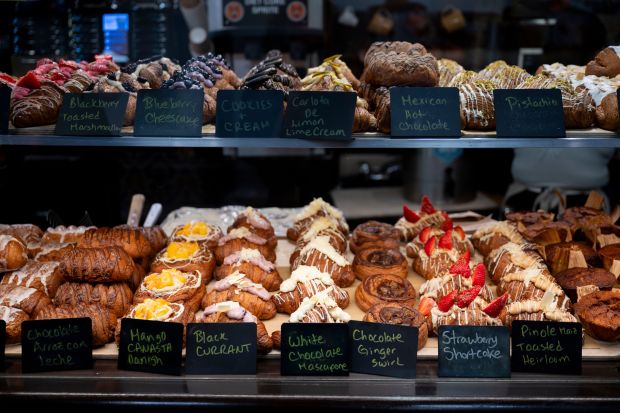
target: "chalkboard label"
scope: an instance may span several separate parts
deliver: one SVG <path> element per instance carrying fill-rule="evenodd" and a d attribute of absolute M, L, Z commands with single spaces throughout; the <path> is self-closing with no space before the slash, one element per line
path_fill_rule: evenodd
<path fill-rule="evenodd" d="M 317 139 L 326 140 L 351 140 L 357 94 L 353 92 L 310 92 L 290 91 L 287 101 L 287 106 L 282 133 L 282 137 L 287 138 Z"/>
<path fill-rule="evenodd" d="M 128 93 L 68 93 L 64 95 L 63 101 L 57 121 L 55 131 L 55 135 L 78 135 L 101 136 L 120 136 L 124 115 L 128 100 Z"/>
<path fill-rule="evenodd" d="M 457 88 L 430 87 L 391 87 L 390 92 L 391 120 L 391 136 L 396 137 L 457 137 L 461 136 L 460 125 L 460 111 L 459 94 Z"/>
<path fill-rule="evenodd" d="M 22 368 L 24 372 L 36 372 L 66 370 L 91 369 L 93 365 L 92 350 L 92 322 L 90 318 L 70 318 L 66 319 L 36 320 L 24 321 L 21 326 Z"/>
<path fill-rule="evenodd" d="M 281 334 L 281 375 L 311 376 L 341 376 L 349 374 L 349 361 L 350 357 L 349 346 L 349 333 L 347 324 L 341 323 L 283 323 Z"/>
<path fill-rule="evenodd" d="M 509 331 L 507 327 L 497 326 L 440 326 L 438 332 L 438 376 L 443 377 L 510 377 L 510 348 Z"/>
<path fill-rule="evenodd" d="M 0 370 L 4 370 L 5 366 L 5 356 L 6 336 L 6 323 L 4 320 L 0 320 Z"/>
<path fill-rule="evenodd" d="M 0 85 L 0 133 L 7 133 L 8 131 L 9 116 L 10 100 L 11 90 L 8 86 Z"/>
<path fill-rule="evenodd" d="M 582 327 L 580 323 L 564 323 L 544 321 L 525 321 L 517 320 L 512 323 L 512 370 L 522 372 L 533 372 L 559 374 L 581 374 L 582 358 Z"/>
<path fill-rule="evenodd" d="M 120 344 L 119 348 L 118 369 L 150 372 L 155 373 L 181 375 L 182 360 L 183 324 L 177 323 L 124 318 L 121 321 Z"/>
<path fill-rule="evenodd" d="M 137 96 L 136 114 L 135 118 L 134 131 L 134 136 L 162 136 L 166 137 L 173 136 L 201 136 L 203 119 L 204 89 L 195 90 L 173 90 L 169 89 L 149 90 L 139 90 Z"/>
<path fill-rule="evenodd" d="M 495 89 L 494 94 L 494 101 L 497 137 L 565 137 L 565 130 L 562 99 L 560 89 Z"/>
<path fill-rule="evenodd" d="M 220 90 L 217 95 L 216 114 L 216 136 L 221 137 L 279 137 L 282 124 L 284 95 L 282 91 L 274 90 L 259 91 L 255 90 Z"/>
<path fill-rule="evenodd" d="M 418 329 L 414 327 L 387 324 L 353 321 L 349 321 L 349 326 L 351 354 L 351 371 L 361 373 L 406 378 L 415 378 L 418 340 Z"/>
<path fill-rule="evenodd" d="M 191 374 L 256 374 L 257 336 L 256 323 L 190 323 L 187 327 L 186 352 L 186 373 Z"/>

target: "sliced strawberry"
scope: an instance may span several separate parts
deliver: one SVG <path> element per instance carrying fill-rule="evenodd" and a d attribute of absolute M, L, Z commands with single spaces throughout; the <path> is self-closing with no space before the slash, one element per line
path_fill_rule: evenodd
<path fill-rule="evenodd" d="M 439 247 L 444 249 L 451 250 L 453 246 L 452 239 L 452 231 L 451 229 L 446 231 L 444 235 L 440 237 L 439 243 Z"/>
<path fill-rule="evenodd" d="M 498 317 L 501 311 L 506 304 L 508 299 L 508 293 L 506 293 L 501 296 L 497 298 L 484 308 L 483 311 L 484 312 L 491 317 Z"/>
<path fill-rule="evenodd" d="M 473 271 L 472 280 L 472 284 L 475 286 L 479 286 L 481 287 L 485 285 L 486 275 L 486 270 L 483 264 L 479 263 L 474 267 Z"/>
<path fill-rule="evenodd" d="M 17 81 L 16 79 L 9 75 L 4 73 L 0 73 L 0 80 L 12 85 L 15 85 Z"/>
<path fill-rule="evenodd" d="M 436 211 L 429 199 L 425 194 L 422 198 L 421 205 L 421 211 L 427 214 L 432 214 L 436 212 Z"/>
<path fill-rule="evenodd" d="M 16 85 L 17 86 L 23 87 L 31 89 L 36 89 L 40 88 L 41 84 L 39 80 L 36 76 L 31 70 L 27 74 L 20 78 Z"/>
<path fill-rule="evenodd" d="M 454 230 L 458 235 L 461 241 L 464 241 L 465 239 L 465 233 L 462 227 L 461 226 L 458 226 L 454 227 Z"/>
<path fill-rule="evenodd" d="M 420 220 L 420 216 L 410 209 L 407 205 L 403 205 L 403 214 L 405 218 L 408 222 L 415 223 L 419 221 Z"/>
<path fill-rule="evenodd" d="M 446 218 L 446 219 L 442 225 L 441 229 L 444 231 L 450 230 L 453 229 L 453 222 L 450 218 Z"/>
<path fill-rule="evenodd" d="M 478 295 L 481 289 L 481 286 L 475 286 L 471 288 L 463 291 L 457 296 L 456 303 L 459 308 L 465 308 L 471 304 L 475 299 Z"/>
<path fill-rule="evenodd" d="M 436 236 L 432 236 L 432 237 L 428 239 L 424 245 L 424 250 L 426 254 L 430 257 L 435 249 L 436 248 L 437 238 Z"/>
<path fill-rule="evenodd" d="M 70 60 L 65 60 L 61 58 L 58 63 L 59 66 L 62 67 L 67 67 L 72 69 L 73 70 L 77 70 L 79 67 L 77 62 Z"/>
<path fill-rule="evenodd" d="M 453 291 L 446 295 L 441 298 L 437 303 L 438 309 L 443 312 L 450 310 L 454 303 L 458 294 L 458 290 L 453 290 Z"/>
<path fill-rule="evenodd" d="M 432 229 L 430 226 L 427 226 L 420 232 L 419 237 L 420 241 L 424 243 L 429 239 L 431 235 Z"/>
<path fill-rule="evenodd" d="M 466 278 L 470 278 L 471 271 L 469 267 L 470 255 L 469 251 L 467 251 L 450 267 L 449 271 L 451 274 L 455 274 L 460 275 Z"/>
<path fill-rule="evenodd" d="M 430 315 L 431 313 L 432 308 L 436 305 L 435 300 L 429 297 L 423 297 L 420 301 L 418 308 L 418 310 L 422 315 L 426 317 Z"/>

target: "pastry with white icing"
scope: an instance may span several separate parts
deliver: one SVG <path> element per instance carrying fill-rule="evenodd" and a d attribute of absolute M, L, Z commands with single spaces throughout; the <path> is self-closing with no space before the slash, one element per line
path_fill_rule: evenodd
<path fill-rule="evenodd" d="M 276 291 L 279 287 L 282 279 L 276 268 L 275 264 L 264 257 L 258 249 L 246 248 L 241 249 L 225 257 L 221 265 L 215 271 L 215 278 L 220 280 L 235 272 L 245 274 L 252 282 L 260 284 L 269 291 Z"/>
<path fill-rule="evenodd" d="M 9 274 L 5 274 L 0 283 L 0 285 L 17 285 L 25 287 L 34 288 L 45 293 L 48 297 L 53 298 L 60 285 L 65 282 L 64 278 L 61 273 L 59 268 L 60 266 L 58 262 L 46 262 L 28 261 L 23 267 Z"/>
<path fill-rule="evenodd" d="M 355 280 L 355 275 L 352 269 L 351 263 L 331 245 L 327 236 L 318 236 L 313 239 L 300 251 L 299 255 L 291 267 L 293 271 L 298 267 L 303 265 L 316 267 L 322 272 L 330 274 L 336 285 L 340 287 L 347 287 L 353 284 Z"/>
<path fill-rule="evenodd" d="M 209 291 L 204 295 L 202 302 L 202 307 L 205 308 L 216 303 L 226 301 L 234 301 L 239 303 L 245 308 L 261 320 L 265 320 L 273 318 L 276 314 L 276 306 L 271 299 L 271 295 L 261 284 L 255 283 L 244 274 L 237 271 L 214 283 Z"/>
<path fill-rule="evenodd" d="M 338 229 L 342 234 L 347 235 L 349 230 L 348 226 L 342 212 L 323 200 L 322 198 L 315 198 L 312 202 L 305 206 L 299 214 L 295 217 L 293 226 L 287 230 L 287 238 L 295 242 L 312 223 L 316 219 L 320 217 L 326 217 L 335 221 Z"/>
<path fill-rule="evenodd" d="M 278 241 L 274 238 L 266 239 L 252 232 L 247 227 L 240 227 L 231 230 L 228 234 L 219 239 L 215 252 L 216 262 L 221 265 L 227 256 L 231 255 L 244 249 L 254 249 L 259 250 L 264 257 L 271 262 L 275 262 L 276 256 L 275 249 Z"/>
<path fill-rule="evenodd" d="M 165 269 L 177 269 L 184 272 L 199 272 L 206 284 L 211 280 L 215 266 L 215 258 L 213 253 L 203 244 L 196 242 L 173 241 L 164 249 L 157 254 L 150 267 L 150 272 L 160 272 Z"/>

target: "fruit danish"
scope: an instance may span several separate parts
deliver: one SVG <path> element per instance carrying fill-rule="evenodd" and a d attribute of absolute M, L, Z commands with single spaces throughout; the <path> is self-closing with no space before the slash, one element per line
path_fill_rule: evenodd
<path fill-rule="evenodd" d="M 527 243 L 527 240 L 523 237 L 512 223 L 505 221 L 500 222 L 487 225 L 479 229 L 472 235 L 471 239 L 474 246 L 482 255 L 486 257 L 493 251 L 499 248 L 503 245 L 510 242 L 516 244 L 522 245 Z"/>
<path fill-rule="evenodd" d="M 153 299 L 160 298 L 172 303 L 178 302 L 183 303 L 186 308 L 191 312 L 195 312 L 199 307 L 206 290 L 206 286 L 198 272 L 182 272 L 176 269 L 165 269 L 158 273 L 152 273 L 145 277 L 140 286 L 136 291 L 133 300 L 135 304 L 143 302 L 148 299 Z"/>
<path fill-rule="evenodd" d="M 246 309 L 242 307 L 239 303 L 232 301 L 226 301 L 213 304 L 205 308 L 201 316 L 196 316 L 196 322 L 209 323 L 223 323 L 244 322 L 255 323 L 257 330 L 257 352 L 261 354 L 267 354 L 273 349 L 273 342 L 267 331 L 264 323 Z"/>
<path fill-rule="evenodd" d="M 289 322 L 298 323 L 345 323 L 351 320 L 351 316 L 341 308 L 338 305 L 331 297 L 329 290 L 324 290 L 310 297 L 304 298 L 298 308 L 290 315 Z"/>
<path fill-rule="evenodd" d="M 213 254 L 205 245 L 194 242 L 181 242 L 173 241 L 163 250 L 159 252 L 151 264 L 150 272 L 160 272 L 165 269 L 177 269 L 184 272 L 197 272 L 201 275 L 204 282 L 207 283 L 211 280 L 215 266 L 215 258 Z"/>
<path fill-rule="evenodd" d="M 61 285 L 53 299 L 53 303 L 57 306 L 70 307 L 78 307 L 91 305 L 95 305 L 109 310 L 115 317 L 119 318 L 126 314 L 132 303 L 133 297 L 133 293 L 126 283 L 95 284 L 67 282 Z"/>
<path fill-rule="evenodd" d="M 295 269 L 301 265 L 313 266 L 318 268 L 322 272 L 329 273 L 338 287 L 347 287 L 353 284 L 355 280 L 355 274 L 353 273 L 351 265 L 347 259 L 331 246 L 328 236 L 320 236 L 315 238 L 301 250 L 298 257 L 290 268 Z"/>
<path fill-rule="evenodd" d="M 245 75 L 241 88 L 245 89 L 266 90 L 282 90 L 287 97 L 289 90 L 298 90 L 300 87 L 300 78 L 294 66 L 283 61 L 283 56 L 279 50 L 272 50 L 268 52 L 266 57 L 256 65 Z"/>
<path fill-rule="evenodd" d="M 0 320 L 3 320 L 6 324 L 6 344 L 10 344 L 19 343 L 21 340 L 21 322 L 30 320 L 30 316 L 22 310 L 2 305 L 0 305 Z"/>
<path fill-rule="evenodd" d="M 464 230 L 459 226 L 451 228 L 445 224 L 451 224 L 451 220 L 447 220 L 441 228 L 425 227 L 411 243 L 407 244 L 406 249 L 408 256 L 414 257 L 417 252 L 424 247 L 424 246 L 431 237 L 435 237 L 439 246 L 441 246 L 446 249 L 455 249 L 460 253 L 473 252 L 474 248 L 472 244 L 466 237 Z"/>
<path fill-rule="evenodd" d="M 18 269 L 25 265 L 28 259 L 27 247 L 21 240 L 10 235 L 0 235 L 0 273 Z"/>
<path fill-rule="evenodd" d="M 141 259 L 150 257 L 152 253 L 150 243 L 139 229 L 131 228 L 120 228 L 99 228 L 86 231 L 82 238 L 78 243 L 78 247 L 90 248 L 111 247 L 121 247 L 132 259 Z"/>
<path fill-rule="evenodd" d="M 118 282 L 129 281 L 137 270 L 137 267 L 130 256 L 121 247 L 108 247 L 106 248 L 74 248 L 67 252 L 62 258 L 60 266 L 60 270 L 63 276 L 67 281 L 78 282 Z"/>
<path fill-rule="evenodd" d="M 428 337 L 428 327 L 424 316 L 417 310 L 413 307 L 404 304 L 388 302 L 384 303 L 382 302 L 372 306 L 364 316 L 363 321 L 369 322 L 418 327 L 418 343 L 417 347 L 418 351 L 425 347 Z"/>
<path fill-rule="evenodd" d="M 581 322 L 586 332 L 595 339 L 606 341 L 616 341 L 620 339 L 620 292 L 616 291 L 596 291 L 582 297 L 575 305 L 575 313 Z"/>
<path fill-rule="evenodd" d="M 355 293 L 356 302 L 359 308 L 363 311 L 368 311 L 370 307 L 378 303 L 392 302 L 410 306 L 414 306 L 416 302 L 416 291 L 409 281 L 399 276 L 388 274 L 378 274 L 367 277 L 358 286 Z"/>
<path fill-rule="evenodd" d="M 228 228 L 228 232 L 236 228 L 245 227 L 251 232 L 265 239 L 270 239 L 275 237 L 275 232 L 269 220 L 263 214 L 251 207 L 248 207 L 238 215 L 232 225 Z"/>
<path fill-rule="evenodd" d="M 430 298 L 437 302 L 457 290 L 457 296 L 463 294 L 476 297 L 469 304 L 475 307 L 483 309 L 494 299 L 494 295 L 490 288 L 485 284 L 486 280 L 486 271 L 483 264 L 478 263 L 472 271 L 466 263 L 466 256 L 463 261 L 454 265 L 449 274 L 442 277 L 437 277 L 427 281 L 420 286 L 420 296 L 426 298 Z"/>
<path fill-rule="evenodd" d="M 408 262 L 398 249 L 385 249 L 380 247 L 378 248 L 364 248 L 355 255 L 352 265 L 352 269 L 356 277 L 362 281 L 371 275 L 380 274 L 378 275 L 387 274 L 394 275 L 402 278 L 406 278 L 408 273 Z"/>
<path fill-rule="evenodd" d="M 556 307 L 553 303 L 546 305 L 545 300 L 525 300 L 510 302 L 505 306 L 500 315 L 503 324 L 511 328 L 512 322 L 516 320 L 531 321 L 545 321 L 568 322 L 578 322 L 578 320 L 570 313 Z"/>
<path fill-rule="evenodd" d="M 393 226 L 389 224 L 376 221 L 369 221 L 357 226 L 352 233 L 349 242 L 349 246 L 352 252 L 356 255 L 361 249 L 368 248 L 398 249 L 400 245 L 400 235 L 398 230 Z"/>
<path fill-rule="evenodd" d="M 409 243 L 407 247 L 407 255 L 412 258 L 413 269 L 420 275 L 428 280 L 445 274 L 449 271 L 450 267 L 458 261 L 462 257 L 471 253 L 467 250 L 463 253 L 456 249 L 452 243 L 452 233 L 449 231 L 439 239 L 435 236 L 431 236 L 422 247 L 419 243 Z"/>
<path fill-rule="evenodd" d="M 276 256 L 275 249 L 277 242 L 276 238 L 266 239 L 261 237 L 251 232 L 246 227 L 241 227 L 232 230 L 226 235 L 219 239 L 218 244 L 215 250 L 215 256 L 217 264 L 222 264 L 225 258 L 230 255 L 243 249 L 257 249 L 268 261 L 275 262 Z"/>
<path fill-rule="evenodd" d="M 347 235 L 349 231 L 348 226 L 342 212 L 323 200 L 322 198 L 315 198 L 314 200 L 304 207 L 294 220 L 293 226 L 287 230 L 287 238 L 293 241 L 295 241 L 310 227 L 314 220 L 320 217 L 327 217 L 337 221 L 338 229 L 342 234 Z"/>
<path fill-rule="evenodd" d="M 96 305 L 66 306 L 62 306 L 58 307 L 50 305 L 38 313 L 36 317 L 37 320 L 77 318 L 90 318 L 92 323 L 92 330 L 93 346 L 96 347 L 105 345 L 113 340 L 117 319 L 115 315 L 110 312 L 107 308 Z"/>
<path fill-rule="evenodd" d="M 253 282 L 242 273 L 238 272 L 234 272 L 221 280 L 215 282 L 211 290 L 203 296 L 202 305 L 203 309 L 215 303 L 226 301 L 234 301 L 240 303 L 242 307 L 249 311 L 261 320 L 265 320 L 273 318 L 276 314 L 276 306 L 271 300 L 271 294 L 261 285 Z"/>
<path fill-rule="evenodd" d="M 207 223 L 203 221 L 193 221 L 175 229 L 170 238 L 170 241 L 198 242 L 198 243 L 206 245 L 210 250 L 214 251 L 217 246 L 219 240 L 223 235 L 222 230 L 218 227 Z"/>
<path fill-rule="evenodd" d="M 216 279 L 220 280 L 237 271 L 246 275 L 253 282 L 260 284 L 269 291 L 273 291 L 277 290 L 281 283 L 282 279 L 273 262 L 269 261 L 263 256 L 259 250 L 242 248 L 241 250 L 230 255 L 225 258 L 221 266 L 216 269 L 215 274 Z"/>
<path fill-rule="evenodd" d="M 616 277 L 611 273 L 601 268 L 571 268 L 555 274 L 555 280 L 569 297 L 573 303 L 577 302 L 577 290 L 581 287 L 593 285 L 597 287 L 597 289 L 604 291 L 610 291 L 616 282 Z"/>
<path fill-rule="evenodd" d="M 36 289 L 27 287 L 12 285 L 0 285 L 0 305 L 16 308 L 21 310 L 28 314 L 32 318 L 45 308 L 51 305 L 50 298 L 42 292 Z"/>
<path fill-rule="evenodd" d="M 62 226 L 52 227 L 48 228 L 42 236 L 41 241 L 43 244 L 56 243 L 66 244 L 67 243 L 76 243 L 84 236 L 85 232 L 96 228 L 91 226 Z"/>
<path fill-rule="evenodd" d="M 59 287 L 65 280 L 61 273 L 59 262 L 46 262 L 28 261 L 28 263 L 18 270 L 4 276 L 0 282 L 0 285 L 17 285 L 25 287 L 34 288 L 44 293 L 51 298 L 55 296 Z"/>
<path fill-rule="evenodd" d="M 283 313 L 290 314 L 297 310 L 304 299 L 315 295 L 320 292 L 329 290 L 329 295 L 337 304 L 341 308 L 346 308 L 349 304 L 349 295 L 346 291 L 335 285 L 333 280 L 329 274 L 321 271 L 318 268 L 304 265 L 299 265 L 291 274 L 291 276 L 280 284 L 280 290 L 272 295 L 272 300 L 275 304 L 277 311 Z"/>
<path fill-rule="evenodd" d="M 395 225 L 395 228 L 400 231 L 400 239 L 404 242 L 409 242 L 416 238 L 421 231 L 427 227 L 441 227 L 448 218 L 447 214 L 444 212 L 436 210 L 427 196 L 423 196 L 422 199 L 420 212 L 415 212 L 405 205 L 403 205 L 403 217 L 400 218 Z"/>
<path fill-rule="evenodd" d="M 295 248 L 290 257 L 289 261 L 291 265 L 294 263 L 302 249 L 315 238 L 319 236 L 327 236 L 332 247 L 341 254 L 346 253 L 347 243 L 346 237 L 337 229 L 337 223 L 329 217 L 319 217 L 313 221 L 311 225 L 305 230 L 297 240 Z"/>
<path fill-rule="evenodd" d="M 599 250 L 598 253 L 602 261 L 604 268 L 606 269 L 617 277 L 620 276 L 620 244 L 610 244 L 612 245 L 607 245 Z"/>

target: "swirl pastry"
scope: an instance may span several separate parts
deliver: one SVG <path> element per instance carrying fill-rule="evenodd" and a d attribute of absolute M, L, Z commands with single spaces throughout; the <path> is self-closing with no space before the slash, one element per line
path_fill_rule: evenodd
<path fill-rule="evenodd" d="M 107 309 L 117 318 L 122 317 L 128 310 L 132 303 L 133 293 L 126 283 L 97 284 L 79 283 L 68 282 L 61 285 L 54 297 L 53 302 L 56 306 L 71 307 L 78 307 L 91 305 L 95 305 Z"/>
<path fill-rule="evenodd" d="M 327 236 L 332 247 L 342 255 L 346 252 L 347 243 L 346 238 L 337 228 L 337 224 L 333 219 L 326 217 L 319 217 L 313 221 L 311 225 L 303 232 L 296 242 L 296 246 L 290 257 L 289 261 L 291 265 L 294 263 L 303 248 L 315 238 L 319 236 Z"/>
<path fill-rule="evenodd" d="M 120 228 L 100 228 L 88 230 L 78 242 L 78 247 L 90 248 L 111 247 L 115 246 L 120 247 L 133 259 L 141 259 L 150 257 L 152 253 L 150 243 L 140 230 L 133 228 Z"/>
<path fill-rule="evenodd" d="M 160 272 L 165 269 L 177 269 L 184 272 L 198 272 L 201 276 L 204 282 L 207 283 L 211 280 L 215 266 L 215 258 L 212 252 L 205 246 L 195 242 L 178 242 L 176 241 L 171 243 L 157 255 L 151 264 L 150 272 Z"/>
<path fill-rule="evenodd" d="M 266 90 L 282 90 L 287 97 L 289 90 L 298 90 L 300 87 L 300 79 L 298 73 L 292 65 L 283 61 L 283 56 L 279 50 L 270 50 L 266 57 L 255 66 L 245 75 L 241 88 L 245 89 Z"/>
<path fill-rule="evenodd" d="M 364 316 L 363 321 L 369 322 L 418 327 L 418 351 L 422 349 L 426 344 L 428 337 L 428 328 L 424 317 L 419 311 L 412 307 L 407 305 L 396 303 L 389 302 L 385 303 L 378 303 L 372 306 Z"/>
<path fill-rule="evenodd" d="M 575 306 L 575 313 L 579 318 L 586 332 L 595 339 L 606 341 L 617 341 L 620 337 L 620 292 L 616 291 L 597 291 L 586 295 L 577 302 Z"/>
<path fill-rule="evenodd" d="M 545 305 L 545 300 L 524 300 L 522 301 L 515 301 L 510 303 L 505 306 L 500 315 L 503 324 L 511 328 L 512 322 L 516 320 L 533 321 L 545 321 L 568 322 L 578 322 L 574 315 L 564 310 L 559 309 L 553 305 Z"/>
<path fill-rule="evenodd" d="M 289 322 L 298 323 L 345 323 L 351 320 L 350 315 L 339 307 L 337 303 L 331 297 L 329 288 L 309 297 L 304 298 L 298 308 L 290 315 Z"/>
<path fill-rule="evenodd" d="M 269 291 L 274 291 L 278 289 L 282 280 L 273 262 L 269 261 L 263 256 L 259 250 L 242 248 L 241 250 L 230 255 L 225 258 L 221 266 L 216 269 L 215 274 L 216 279 L 220 280 L 237 271 L 244 274 L 253 282 L 260 284 Z"/>
<path fill-rule="evenodd" d="M 170 238 L 170 241 L 191 242 L 197 242 L 204 245 L 211 250 L 214 251 L 217 246 L 219 239 L 224 235 L 220 228 L 202 221 L 193 221 L 175 229 Z"/>
<path fill-rule="evenodd" d="M 270 239 L 275 237 L 275 232 L 269 220 L 263 214 L 251 207 L 248 207 L 238 215 L 232 225 L 228 228 L 228 232 L 234 229 L 244 227 L 253 233 L 264 239 Z"/>
<path fill-rule="evenodd" d="M 367 248 L 363 249 L 356 254 L 352 265 L 352 269 L 358 279 L 363 280 L 372 275 L 379 274 L 388 274 L 397 276 L 403 278 L 407 278 L 408 268 L 408 262 L 398 249 L 385 249 L 380 247 L 378 248 Z"/>
<path fill-rule="evenodd" d="M 206 290 L 206 286 L 201 276 L 198 272 L 188 273 L 173 269 L 165 269 L 158 273 L 153 273 L 145 277 L 135 294 L 133 299 L 134 303 L 140 303 L 148 299 L 162 298 L 169 302 L 182 302 L 189 311 L 196 312 L 199 307 Z"/>
<path fill-rule="evenodd" d="M 240 303 L 242 307 L 246 309 L 261 320 L 272 319 L 276 314 L 276 307 L 268 291 L 261 285 L 253 282 L 242 273 L 238 272 L 234 272 L 223 279 L 216 282 L 213 286 L 212 290 L 205 295 L 202 301 L 202 307 L 205 308 L 217 303 L 227 301 L 234 301 Z"/>
<path fill-rule="evenodd" d="M 36 289 L 32 288 L 14 285 L 0 285 L 0 305 L 16 308 L 21 310 L 28 314 L 30 317 L 34 317 L 45 308 L 51 305 L 51 300 L 46 294 Z"/>
<path fill-rule="evenodd" d="M 50 298 L 54 297 L 60 285 L 65 281 L 60 271 L 60 264 L 57 262 L 46 262 L 28 261 L 28 263 L 18 270 L 4 276 L 0 282 L 0 285 L 18 285 L 24 287 L 34 288 L 44 293 Z"/>
<path fill-rule="evenodd" d="M 320 236 L 315 238 L 301 250 L 298 257 L 293 264 L 292 269 L 296 269 L 299 265 L 304 265 L 317 267 L 320 271 L 330 274 L 336 285 L 340 287 L 347 287 L 353 284 L 355 280 L 355 274 L 353 273 L 351 265 L 347 259 L 336 250 L 332 246 L 329 242 L 329 237 L 325 236 Z"/>
<path fill-rule="evenodd" d="M 63 276 L 67 281 L 82 282 L 118 282 L 129 281 L 137 270 L 137 267 L 131 258 L 124 250 L 119 247 L 109 247 L 107 248 L 73 248 L 63 256 L 60 266 L 60 270 Z"/>
<path fill-rule="evenodd" d="M 261 354 L 267 354 L 273 349 L 273 342 L 263 322 L 257 319 L 258 318 L 244 308 L 238 302 L 228 301 L 213 304 L 205 308 L 201 316 L 196 316 L 196 322 L 209 323 L 225 323 L 244 322 L 255 323 L 257 330 L 257 352 Z"/>
<path fill-rule="evenodd" d="M 42 236 L 41 242 L 45 244 L 52 243 L 77 243 L 82 238 L 86 231 L 96 228 L 91 226 L 62 226 L 52 227 L 48 228 Z"/>
<path fill-rule="evenodd" d="M 487 225 L 479 229 L 472 235 L 471 239 L 474 246 L 482 255 L 486 257 L 493 251 L 499 248 L 503 245 L 510 242 L 516 244 L 522 245 L 527 243 L 527 240 L 523 237 L 512 223 L 505 221 L 500 222 Z"/>
<path fill-rule="evenodd" d="M 94 347 L 102 346 L 112 341 L 117 321 L 117 317 L 106 308 L 96 305 L 64 306 L 58 307 L 50 305 L 39 312 L 36 317 L 37 320 L 76 318 L 90 318 L 92 323 L 92 335 Z"/>
<path fill-rule="evenodd" d="M 449 219 L 445 212 L 436 210 L 427 196 L 423 196 L 421 204 L 421 211 L 415 212 L 405 205 L 403 207 L 403 217 L 400 218 L 395 225 L 395 228 L 400 231 L 400 237 L 401 241 L 406 242 L 412 241 L 425 227 L 441 227 L 445 221 Z"/>
<path fill-rule="evenodd" d="M 10 344 L 19 343 L 21 340 L 21 323 L 30 319 L 27 313 L 19 309 L 0 305 L 0 320 L 3 320 L 6 324 L 6 344 Z"/>
<path fill-rule="evenodd" d="M 375 42 L 369 48 L 364 59 L 364 70 L 360 80 L 367 83 L 377 86 L 437 86 L 439 79 L 439 72 L 437 62 L 432 54 L 428 53 L 424 46 L 417 43 L 413 44 L 406 42 Z"/>
<path fill-rule="evenodd" d="M 311 225 L 314 220 L 320 217 L 326 217 L 331 218 L 337 222 L 338 229 L 342 234 L 347 235 L 349 230 L 348 226 L 343 216 L 342 212 L 323 200 L 322 198 L 316 198 L 302 209 L 302 211 L 295 217 L 293 226 L 287 230 L 287 238 L 295 242 Z"/>
<path fill-rule="evenodd" d="M 28 260 L 28 251 L 26 245 L 21 240 L 10 235 L 0 235 L 0 273 L 3 272 L 12 271 L 20 268 L 25 265 Z"/>
<path fill-rule="evenodd" d="M 388 302 L 414 306 L 416 301 L 416 291 L 409 281 L 398 276 L 387 274 L 378 274 L 365 278 L 357 288 L 355 293 L 356 303 L 363 311 L 366 311 L 375 304 Z"/>
<path fill-rule="evenodd" d="M 392 225 L 375 221 L 369 221 L 357 226 L 352 233 L 349 242 L 349 247 L 354 254 L 357 254 L 361 249 L 368 248 L 398 249 L 400 245 L 400 235 L 398 230 Z"/>
<path fill-rule="evenodd" d="M 335 285 L 333 280 L 329 274 L 321 271 L 315 267 L 300 265 L 291 274 L 291 276 L 280 284 L 280 290 L 272 296 L 272 300 L 275 304 L 277 311 L 283 313 L 290 314 L 297 310 L 304 299 L 315 295 L 323 291 L 329 290 L 329 295 L 337 304 L 341 308 L 346 308 L 349 304 L 349 295 L 346 291 Z"/>
<path fill-rule="evenodd" d="M 264 257 L 271 262 L 275 262 L 276 256 L 275 249 L 277 242 L 276 238 L 266 239 L 261 237 L 251 232 L 246 227 L 241 227 L 232 230 L 218 241 L 218 245 L 215 251 L 216 262 L 221 265 L 227 256 L 244 249 L 255 249 L 261 252 Z"/>

